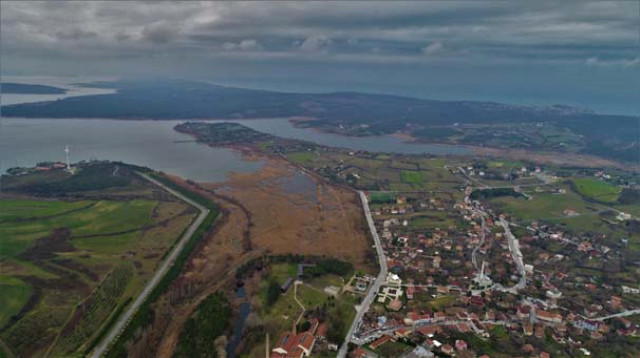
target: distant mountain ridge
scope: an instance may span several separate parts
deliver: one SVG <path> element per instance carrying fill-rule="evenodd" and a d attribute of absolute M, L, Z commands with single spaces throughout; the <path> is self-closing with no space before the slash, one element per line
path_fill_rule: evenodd
<path fill-rule="evenodd" d="M 640 156 L 640 117 L 598 114 L 585 109 L 562 105 L 544 106 L 528 106 L 476 101 L 441 101 L 389 95 L 348 92 L 322 93 L 291 93 L 229 87 L 202 82 L 179 80 L 124 80 L 116 82 L 103 82 L 90 85 L 116 89 L 118 93 L 73 97 L 51 102 L 10 105 L 2 108 L 3 115 L 9 117 L 154 119 L 231 119 L 305 117 L 315 119 L 300 125 L 316 127 L 326 131 L 358 136 L 377 135 L 400 132 L 432 141 L 441 141 L 432 129 L 456 125 L 504 126 L 526 123 L 542 123 L 570 130 L 574 139 L 584 137 L 583 144 L 576 146 L 574 150 L 624 160 L 636 161 Z M 492 133 L 489 129 L 480 135 L 469 136 L 472 145 L 482 145 L 487 133 Z M 531 138 L 525 138 L 518 146 L 542 146 L 544 151 L 544 143 L 529 143 Z M 450 136 L 460 131 L 456 128 L 446 128 Z M 498 136 L 509 136 L 508 131 L 504 131 Z"/>

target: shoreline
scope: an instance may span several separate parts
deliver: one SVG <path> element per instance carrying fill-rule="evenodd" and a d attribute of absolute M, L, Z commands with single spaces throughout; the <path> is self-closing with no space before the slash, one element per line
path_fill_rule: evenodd
<path fill-rule="evenodd" d="M 8 119 L 28 122 L 30 120 L 98 120 L 121 121 L 139 121 L 178 122 L 182 123 L 192 121 L 204 122 L 215 121 L 229 121 L 241 123 L 244 121 L 285 119 L 295 128 L 305 130 L 311 130 L 319 133 L 339 136 L 344 138 L 391 137 L 402 140 L 402 144 L 433 145 L 467 149 L 471 153 L 458 154 L 454 153 L 440 154 L 429 154 L 388 152 L 395 155 L 424 155 L 438 157 L 470 157 L 503 158 L 515 160 L 522 160 L 540 164 L 569 165 L 577 165 L 587 168 L 604 168 L 608 167 L 635 171 L 640 173 L 640 164 L 627 163 L 589 154 L 556 152 L 550 151 L 536 151 L 532 150 L 474 146 L 470 145 L 445 143 L 435 141 L 425 142 L 405 133 L 399 132 L 378 136 L 352 136 L 342 133 L 324 130 L 318 127 L 302 127 L 298 124 L 317 120 L 316 118 L 306 117 L 249 118 L 199 118 L 187 119 L 165 118 L 112 118 L 98 117 L 84 118 L 78 117 L 74 118 L 62 117 L 2 117 Z M 245 160 L 256 161 L 254 153 L 255 149 L 241 144 L 217 146 L 211 147 L 227 147 L 238 151 L 247 156 Z M 305 141 L 316 145 L 332 148 L 361 151 L 357 149 L 338 147 L 331 147 L 314 142 Z M 283 137 L 277 137 L 286 140 L 293 140 L 304 141 L 299 139 Z"/>

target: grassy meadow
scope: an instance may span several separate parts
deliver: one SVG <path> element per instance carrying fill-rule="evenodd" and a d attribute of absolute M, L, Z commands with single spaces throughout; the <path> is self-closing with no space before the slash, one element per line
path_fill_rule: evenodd
<path fill-rule="evenodd" d="M 60 199 L 23 195 L 0 200 L 0 263 L 2 271 L 0 278 L 0 337 L 14 356 L 78 356 L 86 353 L 105 324 L 121 311 L 142 289 L 167 251 L 196 215 L 196 210 L 172 197 L 149 195 L 158 189 L 139 183 L 121 188 L 129 191 L 131 200 L 113 195 L 119 192 L 113 188 L 92 190 L 90 195 L 77 195 Z M 42 182 L 30 177 L 22 183 Z"/>

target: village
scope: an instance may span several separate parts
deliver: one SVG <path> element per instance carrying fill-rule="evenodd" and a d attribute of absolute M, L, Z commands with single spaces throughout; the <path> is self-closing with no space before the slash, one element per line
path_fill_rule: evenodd
<path fill-rule="evenodd" d="M 374 220 L 382 241 L 389 270 L 387 277 L 372 306 L 365 315 L 354 340 L 361 345 L 352 355 L 356 357 L 398 356 L 415 357 L 449 356 L 472 357 L 490 357 L 492 352 L 530 357 L 550 357 L 559 347 L 578 356 L 591 356 L 593 346 L 616 337 L 639 337 L 640 329 L 636 314 L 640 313 L 640 288 L 636 281 L 621 273 L 621 265 L 612 263 L 622 255 L 627 240 L 604 242 L 603 236 L 591 233 L 573 234 L 559 226 L 534 222 L 524 227 L 510 221 L 511 217 L 484 206 L 473 186 L 479 184 L 470 181 L 461 195 L 410 193 L 369 193 Z M 608 280 L 572 268 L 589 265 L 596 268 L 599 264 Z M 609 220 L 621 222 L 631 219 L 628 213 L 619 212 Z M 561 196 L 567 189 L 545 188 Z M 565 209 L 564 216 L 577 215 L 570 209 Z M 472 169 L 463 175 L 477 175 Z M 534 193 L 543 191 L 535 184 Z"/>
<path fill-rule="evenodd" d="M 549 357 L 568 351 L 575 356 L 598 356 L 597 347 L 603 342 L 640 336 L 640 289 L 634 275 L 623 270 L 619 260 L 628 244 L 628 240 L 604 240 L 603 235 L 586 232 L 578 234 L 561 226 L 535 220 L 525 225 L 516 216 L 495 210 L 490 200 L 493 189 L 469 180 L 455 192 L 367 192 L 367 199 L 388 267 L 388 271 L 370 307 L 364 314 L 351 338 L 350 357 L 432 357 L 437 356 L 482 357 L 502 356 Z M 336 351 L 339 345 L 326 339 L 327 326 L 312 317 L 304 331 L 282 333 L 270 353 L 270 357 L 308 356 Z M 340 287 L 333 285 L 324 287 L 323 293 L 332 297 L 355 297 L 360 303 L 375 285 L 376 276 L 358 271 Z M 566 195 L 567 189 L 558 184 L 556 175 L 532 171 L 547 181 L 526 191 L 518 187 L 513 191 L 528 200 L 527 195 Z M 299 265 L 297 278 L 289 277 L 281 284 L 282 293 L 302 285 L 304 265 Z M 619 212 L 606 218 L 618 225 L 634 218 L 628 214 Z M 469 178 L 479 174 L 470 169 L 450 168 L 451 172 Z M 568 208 L 559 213 L 562 217 L 573 218 L 579 214 Z M 598 268 L 607 280 L 584 270 L 588 267 Z M 630 262 L 629 267 L 637 266 L 639 262 Z"/>

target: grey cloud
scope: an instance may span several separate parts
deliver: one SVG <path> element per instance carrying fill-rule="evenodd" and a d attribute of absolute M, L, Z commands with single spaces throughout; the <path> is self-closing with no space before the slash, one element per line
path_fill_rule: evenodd
<path fill-rule="evenodd" d="M 94 38 L 98 36 L 96 32 L 79 29 L 72 29 L 68 31 L 59 31 L 55 33 L 55 37 L 59 39 L 66 40 L 74 40 L 74 41 L 91 38 Z"/>
<path fill-rule="evenodd" d="M 142 39 L 158 44 L 162 44 L 167 43 L 178 36 L 180 29 L 174 25 L 164 22 L 158 22 L 147 25 L 143 28 L 141 32 Z"/>
<path fill-rule="evenodd" d="M 441 42 L 439 41 L 435 41 L 422 49 L 423 54 L 427 55 L 428 56 L 433 55 L 443 50 L 443 46 Z"/>
<path fill-rule="evenodd" d="M 472 51 L 479 57 L 486 57 L 488 61 L 513 60 L 526 61 L 522 47 L 584 46 L 566 59 L 581 64 L 585 58 L 601 56 L 597 51 L 589 50 L 586 46 L 627 48 L 631 45 L 637 46 L 637 24 L 638 2 L 597 3 L 565 1 L 560 3 L 458 2 L 396 2 L 392 3 L 370 2 L 159 2 L 92 2 L 59 2 L 55 4 L 36 2 L 2 2 L 2 30 L 3 50 L 10 53 L 51 46 L 50 50 L 74 56 L 84 51 L 93 44 L 82 43 L 80 48 L 64 41 L 91 38 L 96 47 L 104 48 L 112 53 L 119 50 L 129 53 L 138 50 L 144 59 L 148 44 L 162 44 L 169 57 L 180 49 L 182 55 L 207 56 L 212 48 L 252 51 L 260 49 L 261 56 L 307 58 L 304 53 L 330 53 L 327 59 L 359 53 L 365 62 L 368 55 L 389 56 L 388 62 L 411 55 L 422 58 L 424 54 L 458 57 L 460 49 Z M 621 53 L 619 58 L 629 58 Z M 447 51 L 441 51 L 444 43 Z M 495 48 L 502 49 L 493 54 Z"/>
<path fill-rule="evenodd" d="M 254 39 L 245 39 L 237 43 L 229 42 L 225 42 L 222 47 L 226 50 L 235 50 L 252 51 L 261 50 L 262 48 L 261 44 Z"/>
<path fill-rule="evenodd" d="M 325 36 L 311 36 L 302 41 L 297 47 L 300 51 L 310 53 L 320 52 L 326 50 L 330 44 L 331 46 L 332 40 Z"/>
<path fill-rule="evenodd" d="M 640 57 L 629 59 L 624 59 L 604 60 L 597 57 L 591 57 L 586 60 L 585 63 L 587 66 L 606 67 L 612 67 L 610 66 L 619 67 L 640 67 Z"/>

